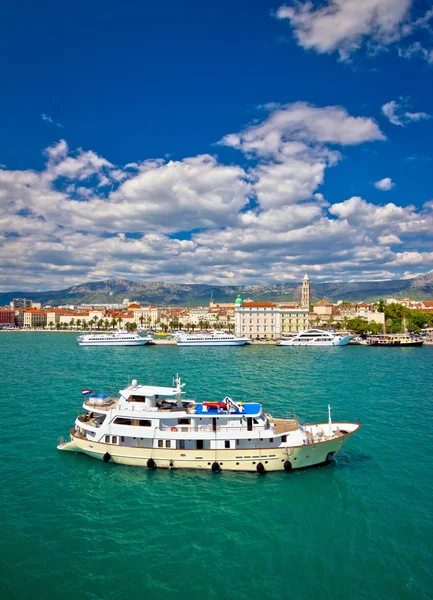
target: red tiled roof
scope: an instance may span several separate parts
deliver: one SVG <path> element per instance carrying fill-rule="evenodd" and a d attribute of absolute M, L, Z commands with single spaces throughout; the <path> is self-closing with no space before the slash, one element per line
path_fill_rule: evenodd
<path fill-rule="evenodd" d="M 275 307 L 277 306 L 276 303 L 268 302 L 251 302 L 245 303 L 245 302 L 240 306 L 247 307 Z"/>
<path fill-rule="evenodd" d="M 327 307 L 334 306 L 330 303 L 325 299 L 324 299 L 320 301 L 314 306 L 320 306 Z"/>

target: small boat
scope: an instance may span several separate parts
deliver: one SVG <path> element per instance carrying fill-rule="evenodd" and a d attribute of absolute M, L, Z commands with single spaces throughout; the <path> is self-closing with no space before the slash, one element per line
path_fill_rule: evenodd
<path fill-rule="evenodd" d="M 152 341 L 152 337 L 144 337 L 136 333 L 131 333 L 119 330 L 111 334 L 83 334 L 77 337 L 77 340 L 80 346 L 104 346 L 108 345 L 113 346 L 141 346 L 147 344 Z"/>
<path fill-rule="evenodd" d="M 237 402 L 227 396 L 221 401 L 206 401 L 201 403 L 185 398 L 181 381 L 178 375 L 171 387 L 141 385 L 135 379 L 115 398 L 105 394 L 92 394 L 92 390 L 81 390 L 86 397 L 83 406 L 84 412 L 79 415 L 70 431 L 70 441 L 59 440 L 58 450 L 83 453 L 106 462 L 154 468 L 200 469 L 217 472 L 221 470 L 258 472 L 273 471 L 288 471 L 332 462 L 345 443 L 361 426 L 358 422 L 332 422 L 329 404 L 327 421 L 304 424 L 296 416 L 277 418 L 264 410 L 259 402 Z"/>
<path fill-rule="evenodd" d="M 176 335 L 176 343 L 180 346 L 239 346 L 251 343 L 251 338 L 245 338 L 237 337 L 232 334 L 217 332 L 208 332 L 210 333 L 198 334 L 194 334 L 180 333 Z"/>
<path fill-rule="evenodd" d="M 404 347 L 423 346 L 424 341 L 411 336 L 406 334 L 384 334 L 382 335 L 371 336 L 367 339 L 367 343 L 369 346 L 380 347 Z"/>
<path fill-rule="evenodd" d="M 309 329 L 299 333 L 290 339 L 282 339 L 279 346 L 343 346 L 348 345 L 353 336 L 347 335 L 341 335 L 337 333 L 318 329 Z"/>

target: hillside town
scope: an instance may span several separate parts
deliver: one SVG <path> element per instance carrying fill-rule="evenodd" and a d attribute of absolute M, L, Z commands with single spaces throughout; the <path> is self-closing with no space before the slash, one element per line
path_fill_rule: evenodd
<path fill-rule="evenodd" d="M 49 330 L 108 330 L 112 329 L 143 330 L 165 334 L 182 329 L 187 331 L 214 330 L 232 331 L 236 336 L 246 336 L 252 339 L 265 339 L 274 340 L 293 335 L 310 327 L 349 329 L 354 323 L 365 324 L 366 331 L 379 332 L 385 324 L 387 307 L 397 306 L 433 316 L 433 301 L 389 298 L 377 303 L 339 301 L 332 303 L 325 299 L 312 304 L 309 276 L 305 274 L 300 302 L 264 302 L 238 296 L 232 303 L 217 303 L 211 300 L 208 306 L 193 307 L 149 306 L 125 298 L 121 304 L 46 306 L 25 298 L 14 298 L 8 306 L 0 307 L 0 329 Z"/>

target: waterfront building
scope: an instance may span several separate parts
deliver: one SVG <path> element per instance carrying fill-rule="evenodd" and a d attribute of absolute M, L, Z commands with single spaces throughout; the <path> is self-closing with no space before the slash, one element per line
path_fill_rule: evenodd
<path fill-rule="evenodd" d="M 10 327 L 15 325 L 15 312 L 11 308 L 5 307 L 0 307 L 0 328 Z"/>
<path fill-rule="evenodd" d="M 63 309 L 59 308 L 51 308 L 48 310 L 46 310 L 47 324 L 49 326 L 53 326 L 57 325 L 60 321 L 60 317 L 66 313 L 66 312 L 68 312 Z"/>
<path fill-rule="evenodd" d="M 151 306 L 142 307 L 138 308 L 134 308 L 133 313 L 133 320 L 139 327 L 143 328 L 147 328 L 156 325 L 159 321 L 163 312 L 161 308 L 153 305 Z"/>
<path fill-rule="evenodd" d="M 311 297 L 310 280 L 307 274 L 306 273 L 303 280 L 302 289 L 301 304 L 301 308 L 310 310 Z"/>
<path fill-rule="evenodd" d="M 47 321 L 47 316 L 46 311 L 38 309 L 32 308 L 28 308 L 24 310 L 24 315 L 23 324 L 24 328 L 42 327 L 46 325 Z"/>
<path fill-rule="evenodd" d="M 270 302 L 239 302 L 240 297 L 236 300 L 235 317 L 235 333 L 237 337 L 261 338 L 276 339 L 280 337 L 281 333 L 280 309 L 276 303 Z"/>
<path fill-rule="evenodd" d="M 304 308 L 294 307 L 290 305 L 281 305 L 279 308 L 280 316 L 281 330 L 280 332 L 282 336 L 299 333 L 309 328 L 309 308 Z"/>

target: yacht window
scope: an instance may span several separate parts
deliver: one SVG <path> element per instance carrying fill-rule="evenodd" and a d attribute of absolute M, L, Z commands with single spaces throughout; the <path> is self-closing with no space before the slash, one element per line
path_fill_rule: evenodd
<path fill-rule="evenodd" d="M 123 443 L 125 442 L 125 437 L 123 436 L 120 437 L 120 442 Z"/>
<path fill-rule="evenodd" d="M 287 436 L 285 435 L 284 435 L 281 437 L 281 441 L 284 442 L 288 441 L 287 440 Z"/>
<path fill-rule="evenodd" d="M 203 448 L 203 440 L 196 440 L 196 449 L 198 450 L 202 450 Z"/>
<path fill-rule="evenodd" d="M 109 443 L 110 439 L 110 437 L 111 436 L 107 435 L 105 437 L 105 442 L 108 443 Z"/>
<path fill-rule="evenodd" d="M 112 436 L 112 442 L 113 444 L 117 444 L 117 436 Z"/>
<path fill-rule="evenodd" d="M 226 449 L 230 448 L 230 440 L 225 440 L 225 447 Z"/>
<path fill-rule="evenodd" d="M 145 402 L 146 398 L 143 396 L 135 395 L 131 395 L 128 399 L 129 402 Z"/>
<path fill-rule="evenodd" d="M 131 419 L 121 418 L 122 417 L 118 417 L 114 419 L 114 424 L 127 425 L 132 425 L 132 423 Z"/>
<path fill-rule="evenodd" d="M 179 440 L 179 449 L 185 449 L 185 441 L 183 440 Z"/>
<path fill-rule="evenodd" d="M 148 427 L 152 426 L 151 425 L 151 421 L 149 420 L 139 420 L 138 423 L 139 426 Z"/>
<path fill-rule="evenodd" d="M 256 425 L 260 424 L 260 421 L 256 419 L 253 419 L 254 424 L 258 424 Z"/>
<path fill-rule="evenodd" d="M 168 440 L 166 442 L 166 448 L 170 448 L 171 446 L 171 442 L 172 441 Z"/>
<path fill-rule="evenodd" d="M 161 448 L 163 447 L 163 440 L 158 440 L 158 447 Z"/>
<path fill-rule="evenodd" d="M 190 425 L 191 423 L 191 419 L 183 418 L 179 419 L 178 420 L 178 424 L 181 425 Z"/>

